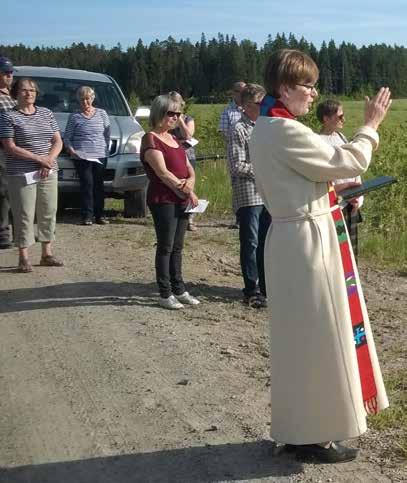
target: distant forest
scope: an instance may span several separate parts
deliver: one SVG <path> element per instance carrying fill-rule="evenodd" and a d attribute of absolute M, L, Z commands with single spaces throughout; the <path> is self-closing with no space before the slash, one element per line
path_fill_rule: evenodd
<path fill-rule="evenodd" d="M 319 89 L 322 94 L 357 97 L 373 92 L 382 85 L 390 85 L 394 97 L 407 97 L 407 48 L 380 44 L 357 47 L 353 44 L 344 42 L 337 46 L 332 39 L 329 43 L 323 42 L 319 50 L 314 45 L 303 38 L 297 40 L 294 35 L 277 34 L 274 38 L 270 35 L 262 48 L 249 40 L 237 41 L 235 37 L 221 34 L 208 41 L 203 33 L 201 40 L 195 43 L 185 40 L 177 41 L 171 37 L 164 41 L 156 40 L 146 47 L 140 39 L 136 46 L 123 49 L 120 44 L 110 49 L 103 46 L 75 43 L 68 47 L 35 47 L 0 45 L 0 53 L 11 58 L 16 65 L 37 65 L 72 68 L 107 73 L 116 79 L 128 98 L 136 98 L 142 102 L 148 102 L 158 94 L 171 90 L 177 90 L 186 98 L 194 98 L 198 103 L 225 102 L 230 85 L 237 80 L 262 83 L 265 62 L 272 51 L 282 48 L 295 48 L 308 53 L 316 62 L 320 69 Z"/>

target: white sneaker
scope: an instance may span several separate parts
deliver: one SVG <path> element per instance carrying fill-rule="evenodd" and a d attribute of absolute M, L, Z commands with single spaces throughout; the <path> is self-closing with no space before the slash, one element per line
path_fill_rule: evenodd
<path fill-rule="evenodd" d="M 167 298 L 164 298 L 160 297 L 159 300 L 159 305 L 162 307 L 172 310 L 176 310 L 184 308 L 184 305 L 177 300 L 174 295 L 172 295 Z"/>
<path fill-rule="evenodd" d="M 177 300 L 185 304 L 192 305 L 196 305 L 200 304 L 200 301 L 196 298 L 191 295 L 186 291 L 183 294 L 179 295 L 176 296 Z"/>

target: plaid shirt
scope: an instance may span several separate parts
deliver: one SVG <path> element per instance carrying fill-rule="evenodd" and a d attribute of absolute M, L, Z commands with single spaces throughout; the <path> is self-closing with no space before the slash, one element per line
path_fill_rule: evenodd
<path fill-rule="evenodd" d="M 2 112 L 10 110 L 16 106 L 17 102 L 8 95 L 1 92 L 0 93 L 0 112 Z M 1 142 L 0 145 L 0 177 L 3 173 L 5 162 L 4 153 L 1 147 Z"/>
<path fill-rule="evenodd" d="M 229 131 L 234 124 L 240 119 L 242 115 L 242 111 L 240 107 L 233 101 L 228 104 L 228 105 L 221 114 L 220 119 L 219 126 L 218 130 L 223 134 L 227 141 L 228 138 Z"/>
<path fill-rule="evenodd" d="M 248 118 L 244 113 L 240 120 L 230 129 L 228 139 L 228 158 L 232 187 L 232 204 L 235 212 L 242 207 L 263 205 L 263 201 L 256 189 L 253 167 L 249 155 L 249 142 L 255 123 Z"/>
<path fill-rule="evenodd" d="M 2 112 L 10 110 L 18 103 L 8 95 L 1 92 L 0 93 L 0 112 Z"/>

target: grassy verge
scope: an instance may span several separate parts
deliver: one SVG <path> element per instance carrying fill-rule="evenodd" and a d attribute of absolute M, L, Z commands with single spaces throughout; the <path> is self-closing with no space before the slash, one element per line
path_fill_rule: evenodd
<path fill-rule="evenodd" d="M 407 461 L 407 370 L 403 369 L 389 375 L 385 379 L 386 388 L 390 402 L 390 407 L 377 415 L 369 417 L 369 426 L 380 431 L 396 429 L 397 433 L 393 441 L 392 446 L 388 448 L 389 451 L 396 454 Z"/>

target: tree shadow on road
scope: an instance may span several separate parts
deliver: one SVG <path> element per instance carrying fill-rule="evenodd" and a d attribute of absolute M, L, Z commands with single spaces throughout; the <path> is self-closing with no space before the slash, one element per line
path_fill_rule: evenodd
<path fill-rule="evenodd" d="M 136 483 L 195 483 L 250 480 L 260 478 L 269 478 L 269 481 L 289 481 L 289 477 L 302 472 L 302 465 L 287 455 L 272 456 L 272 445 L 270 441 L 253 442 L 207 446 L 117 456 L 16 467 L 0 470 L 0 480 L 5 483 Z"/>
<path fill-rule="evenodd" d="M 148 307 L 158 307 L 157 301 L 158 297 L 157 286 L 155 282 L 120 282 L 99 281 L 95 282 L 78 282 L 55 285 L 4 290 L 0 290 L 0 313 L 8 313 L 41 309 L 49 309 L 62 307 L 97 306 L 116 306 L 120 305 L 129 306 L 136 305 Z M 196 295 L 203 298 L 204 302 L 233 302 L 241 297 L 239 290 L 230 287 L 218 286 L 211 286 L 207 284 L 199 283 L 190 285 L 191 291 Z"/>

